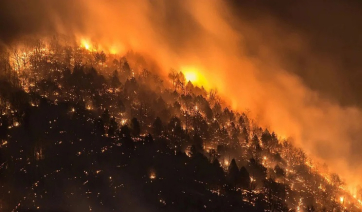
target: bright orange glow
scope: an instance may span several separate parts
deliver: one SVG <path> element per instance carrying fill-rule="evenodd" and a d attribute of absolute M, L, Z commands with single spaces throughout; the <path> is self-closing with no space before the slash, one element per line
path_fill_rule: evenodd
<path fill-rule="evenodd" d="M 182 67 L 181 70 L 185 77 L 187 83 L 188 82 L 190 81 L 193 84 L 198 86 L 202 86 L 206 87 L 207 85 L 206 79 L 205 78 L 200 72 L 197 68 L 193 67 Z"/>
<path fill-rule="evenodd" d="M 108 51 L 112 54 L 117 54 L 118 52 L 118 50 L 117 49 L 113 47 L 114 48 L 112 48 Z"/>
<path fill-rule="evenodd" d="M 185 72 L 185 77 L 187 81 L 196 82 L 197 80 L 197 74 L 194 72 Z"/>
<path fill-rule="evenodd" d="M 226 158 L 224 161 L 224 165 L 227 166 L 229 166 L 229 162 Z"/>
<path fill-rule="evenodd" d="M 344 197 L 340 197 L 340 201 L 343 205 L 344 201 Z"/>
<path fill-rule="evenodd" d="M 81 42 L 81 47 L 85 48 L 87 50 L 92 50 L 92 47 L 89 41 L 85 39 L 82 39 Z"/>
<path fill-rule="evenodd" d="M 152 180 L 156 178 L 156 174 L 152 172 L 149 177 L 150 177 L 151 181 Z"/>
<path fill-rule="evenodd" d="M 87 42 L 83 42 L 83 45 L 88 51 L 90 47 L 88 43 Z"/>

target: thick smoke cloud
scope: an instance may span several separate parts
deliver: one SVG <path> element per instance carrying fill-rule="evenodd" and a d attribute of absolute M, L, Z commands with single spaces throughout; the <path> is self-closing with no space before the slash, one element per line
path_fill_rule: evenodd
<path fill-rule="evenodd" d="M 362 157 L 359 153 L 362 149 L 361 137 L 362 117 L 359 83 L 362 63 L 359 59 L 362 54 L 362 39 L 359 35 L 361 30 L 362 8 L 358 1 L 280 1 L 276 3 L 259 4 L 253 1 L 205 1 L 180 0 L 174 1 L 163 0 L 155 1 L 144 0 L 124 1 L 48 0 L 18 1 L 4 0 L 0 5 L 4 12 L 0 13 L 0 38 L 3 43 L 7 44 L 25 36 L 41 36 L 59 33 L 74 37 L 78 40 L 89 39 L 99 44 L 105 49 L 122 53 L 133 50 L 157 61 L 165 76 L 170 68 L 182 69 L 191 67 L 199 71 L 207 80 L 206 88 L 217 87 L 221 95 L 228 99 L 233 107 L 241 110 L 250 109 L 253 117 L 264 126 L 270 128 L 283 136 L 290 137 L 308 153 L 327 162 L 333 170 L 349 181 L 361 182 L 362 167 L 359 163 Z"/>

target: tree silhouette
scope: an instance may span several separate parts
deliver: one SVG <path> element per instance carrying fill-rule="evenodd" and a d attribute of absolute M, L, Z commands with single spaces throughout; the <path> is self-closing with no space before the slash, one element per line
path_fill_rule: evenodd
<path fill-rule="evenodd" d="M 147 134 L 147 136 L 145 138 L 145 143 L 152 144 L 153 144 L 154 140 L 151 134 Z"/>
<path fill-rule="evenodd" d="M 7 137 L 9 124 L 8 121 L 9 123 L 7 116 L 4 116 L 4 115 L 0 117 L 0 139 L 5 139 Z"/>
<path fill-rule="evenodd" d="M 104 124 L 107 125 L 109 124 L 110 120 L 110 115 L 108 109 L 104 110 L 104 111 L 101 116 L 101 118 Z"/>
<path fill-rule="evenodd" d="M 200 135 L 196 133 L 193 137 L 193 145 L 196 151 L 201 153 L 202 151 L 203 153 L 203 141 Z"/>
<path fill-rule="evenodd" d="M 118 125 L 116 121 L 115 117 L 112 117 L 110 121 L 108 132 L 108 135 L 111 137 L 115 135 L 118 128 Z"/>
<path fill-rule="evenodd" d="M 106 55 L 103 51 L 101 52 L 97 52 L 94 56 L 94 60 L 95 58 L 96 63 L 101 63 L 101 64 L 103 68 L 103 65 L 106 61 Z"/>
<path fill-rule="evenodd" d="M 268 146 L 269 146 L 271 141 L 272 137 L 268 130 L 266 128 L 262 134 L 261 139 L 261 140 L 263 144 L 263 145 Z"/>
<path fill-rule="evenodd" d="M 126 112 L 126 108 L 122 100 L 119 100 L 118 102 L 118 106 L 120 113 L 125 113 Z"/>
<path fill-rule="evenodd" d="M 153 135 L 157 137 L 161 135 L 162 135 L 163 129 L 163 125 L 161 120 L 158 116 L 153 123 L 152 127 L 152 131 Z"/>
<path fill-rule="evenodd" d="M 96 124 L 96 128 L 99 135 L 104 135 L 105 133 L 105 129 L 104 122 L 103 120 L 99 118 L 98 120 L 97 118 Z"/>
<path fill-rule="evenodd" d="M 284 177 L 285 175 L 285 173 L 283 169 L 278 165 L 277 164 L 274 168 L 274 171 L 277 177 Z"/>
<path fill-rule="evenodd" d="M 117 70 L 115 70 L 112 75 L 111 80 L 111 85 L 113 89 L 113 93 L 115 93 L 115 90 L 121 86 L 121 83 L 119 79 L 119 75 Z"/>
<path fill-rule="evenodd" d="M 128 126 L 127 125 L 124 125 L 120 128 L 120 132 L 119 133 L 121 138 L 131 138 L 131 132 Z"/>
<path fill-rule="evenodd" d="M 131 135 L 134 137 L 138 137 L 140 134 L 141 130 L 140 125 L 137 119 L 138 118 L 132 118 L 130 125 L 131 131 Z"/>
<path fill-rule="evenodd" d="M 239 172 L 240 174 L 240 186 L 245 189 L 246 189 L 250 188 L 250 184 L 251 182 L 249 173 L 245 167 L 244 166 L 242 167 L 241 168 Z"/>
<path fill-rule="evenodd" d="M 122 69 L 123 74 L 125 77 L 126 78 L 130 77 L 131 75 L 131 69 L 129 65 L 127 60 L 124 58 L 120 60 L 123 61 L 121 67 L 121 71 Z"/>
<path fill-rule="evenodd" d="M 132 149 L 134 149 L 135 146 L 133 141 L 131 137 L 131 131 L 127 125 L 123 125 L 125 126 L 122 126 L 120 130 L 120 134 L 122 146 L 129 150 Z"/>
<path fill-rule="evenodd" d="M 175 117 L 173 117 L 170 121 L 168 125 L 169 130 L 173 136 L 180 137 L 182 133 L 182 131 L 181 122 L 179 118 Z"/>
<path fill-rule="evenodd" d="M 259 163 L 253 158 L 251 159 L 250 159 L 246 167 L 250 174 L 255 180 L 256 178 L 257 183 L 261 183 L 266 178 L 267 174 L 267 170 L 263 165 Z"/>
<path fill-rule="evenodd" d="M 225 177 L 223 169 L 220 164 L 219 160 L 218 159 L 214 159 L 212 163 L 212 172 L 210 173 L 211 183 L 215 184 L 216 185 L 220 185 L 224 183 Z"/>
<path fill-rule="evenodd" d="M 235 159 L 232 159 L 232 160 L 228 168 L 227 177 L 227 179 L 231 186 L 235 188 L 238 185 L 240 176 L 239 171 L 239 169 L 236 163 Z"/>

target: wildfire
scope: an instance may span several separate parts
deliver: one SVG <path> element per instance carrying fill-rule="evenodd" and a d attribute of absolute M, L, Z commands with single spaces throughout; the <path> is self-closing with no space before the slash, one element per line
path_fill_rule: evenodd
<path fill-rule="evenodd" d="M 340 197 L 340 201 L 343 205 L 344 201 L 344 197 Z"/>
<path fill-rule="evenodd" d="M 149 177 L 151 180 L 155 179 L 156 178 L 156 174 L 153 172 L 152 172 Z"/>
<path fill-rule="evenodd" d="M 202 74 L 202 70 L 206 70 L 199 67 L 197 68 L 190 66 L 186 67 L 182 67 L 180 69 L 184 76 L 182 83 L 186 80 L 186 82 L 190 82 L 195 85 L 200 86 L 210 86 L 212 83 L 211 79 L 207 84 L 206 78 Z M 80 43 L 77 49 L 81 48 L 88 56 L 93 51 L 103 50 L 105 46 L 92 45 L 89 40 L 84 39 L 79 41 Z M 306 161 L 305 165 L 309 167 L 309 172 L 315 171 L 320 173 L 323 178 L 327 181 L 327 184 L 331 184 L 332 180 L 330 179 L 328 174 L 323 173 L 317 169 L 315 164 L 310 161 Z M 272 157 L 263 156 L 262 159 L 261 164 L 267 168 L 273 161 Z M 340 204 L 344 205 L 346 200 L 350 200 L 349 196 L 342 196 L 339 198 L 335 198 L 338 203 L 339 199 Z M 224 160 L 220 163 L 226 171 L 231 162 L 228 159 L 224 158 Z M 28 82 L 23 87 L 30 92 L 30 89 L 36 88 L 36 84 Z M 151 182 L 156 179 L 162 179 L 157 177 L 155 172 L 151 171 L 148 176 Z M 128 120 L 121 117 L 125 116 L 121 113 L 118 114 L 122 115 L 116 119 L 120 120 L 121 125 L 127 125 Z M 91 104 L 93 103 L 89 101 L 85 108 L 88 110 L 96 110 L 97 108 Z M 115 54 L 117 53 L 117 48 L 108 48 L 109 51 L 105 50 L 106 53 Z M 291 173 L 295 173 L 292 167 L 287 166 L 285 170 L 288 174 Z M 190 146 L 185 150 L 186 155 L 189 157 L 193 156 L 191 155 Z M 195 104 L 193 108 L 194 111 L 203 111 L 200 109 L 200 105 Z M 282 134 L 278 139 L 284 141 L 288 140 L 287 136 Z M 13 126 L 9 126 L 9 129 L 20 126 L 20 122 L 14 122 Z M 318 188 L 323 191 L 327 190 L 325 185 L 320 184 Z M 205 151 L 209 153 L 212 148 L 209 146 L 204 146 Z M 298 177 L 295 179 L 299 182 L 304 182 L 304 179 L 302 177 Z M 70 112 L 72 113 L 76 112 L 76 108 L 70 108 Z M 3 141 L 0 147 L 6 145 L 8 141 Z M 250 177 L 250 182 L 255 182 L 256 178 Z M 112 94 L 114 91 L 111 87 L 107 91 Z M 37 151 L 36 155 L 40 158 L 42 153 Z M 77 152 L 76 155 L 79 156 L 85 153 L 83 152 Z M 181 110 L 187 110 L 186 106 L 181 106 Z M 102 154 L 107 150 L 106 148 L 101 150 Z M 291 188 L 293 189 L 295 183 L 291 183 Z M 132 70 L 132 76 L 135 77 L 135 72 Z M 31 103 L 32 106 L 37 106 L 37 103 Z M 230 122 L 225 124 L 230 128 Z M 339 189 L 344 190 L 343 187 L 339 186 Z M 358 197 L 354 194 L 353 198 L 355 199 Z M 186 125 L 183 125 L 183 129 L 186 129 Z M 61 84 L 58 89 L 62 89 Z M 112 176 L 108 178 L 112 181 Z M 361 204 L 361 200 L 357 200 L 360 204 Z M 219 119 L 215 118 L 213 119 L 216 121 Z M 97 175 L 100 171 L 96 171 Z M 59 95 L 59 92 L 54 95 Z M 108 134 L 105 134 L 107 138 Z M 302 208 L 299 205 L 298 208 Z"/>
<path fill-rule="evenodd" d="M 89 45 L 85 40 L 84 42 L 83 40 L 82 45 L 85 49 L 89 50 L 90 46 Z"/>
<path fill-rule="evenodd" d="M 197 74 L 194 72 L 185 72 L 184 74 L 187 81 L 189 81 L 193 82 L 197 81 Z"/>
<path fill-rule="evenodd" d="M 85 49 L 90 51 L 91 49 L 92 51 L 92 47 L 89 41 L 85 39 L 82 39 L 81 42 L 81 47 L 85 48 Z"/>
<path fill-rule="evenodd" d="M 206 85 L 206 81 L 205 79 L 198 69 L 194 67 L 184 67 L 180 69 L 184 75 L 187 82 L 189 82 L 189 80 L 192 84 L 200 86 L 204 86 Z"/>

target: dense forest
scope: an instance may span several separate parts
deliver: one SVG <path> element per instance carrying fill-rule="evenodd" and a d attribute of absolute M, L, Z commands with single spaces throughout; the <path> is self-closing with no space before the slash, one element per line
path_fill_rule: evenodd
<path fill-rule="evenodd" d="M 232 111 L 215 90 L 206 90 L 187 81 L 183 73 L 172 68 L 166 78 L 141 56 L 132 52 L 122 55 L 115 55 L 76 44 L 64 43 L 55 38 L 47 41 L 34 39 L 23 44 L 2 49 L 0 55 L 0 211 L 7 211 L 303 211 L 360 211 L 360 195 L 351 196 L 344 188 L 344 183 L 337 174 L 329 173 L 326 167 L 313 162 L 303 151 L 287 139 L 281 138 L 270 129 L 261 128 L 249 115 L 248 111 Z"/>

